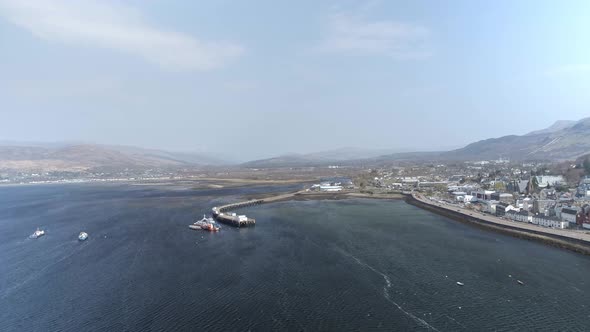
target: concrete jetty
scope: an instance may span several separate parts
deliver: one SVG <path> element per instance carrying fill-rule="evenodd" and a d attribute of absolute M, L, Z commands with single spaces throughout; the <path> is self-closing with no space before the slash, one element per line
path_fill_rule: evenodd
<path fill-rule="evenodd" d="M 252 200 L 249 201 L 234 203 L 218 207 L 213 207 L 212 210 L 213 217 L 217 220 L 222 223 L 228 224 L 237 227 L 242 227 L 246 226 L 255 225 L 255 219 L 246 217 L 245 215 L 239 215 L 229 211 L 245 207 L 261 204 L 263 200 Z"/>

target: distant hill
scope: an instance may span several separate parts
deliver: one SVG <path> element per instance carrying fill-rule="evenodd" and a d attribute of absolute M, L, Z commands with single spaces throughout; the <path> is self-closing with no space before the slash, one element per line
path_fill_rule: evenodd
<path fill-rule="evenodd" d="M 525 135 L 526 136 L 530 136 L 542 134 L 548 134 L 560 131 L 571 127 L 576 124 L 576 121 L 564 120 L 559 120 L 549 127 L 544 129 L 531 132 Z"/>
<path fill-rule="evenodd" d="M 9 143 L 12 145 L 0 145 L 0 170 L 32 170 L 55 171 L 77 171 L 100 168 L 119 169 L 165 168 L 201 165 L 211 165 L 223 163 L 223 161 L 198 154 L 175 152 L 124 146 L 113 146 L 93 144 L 33 144 L 29 147 L 23 143 Z"/>
<path fill-rule="evenodd" d="M 345 148 L 306 154 L 293 154 L 246 162 L 238 166 L 249 168 L 269 168 L 323 166 L 332 165 L 365 165 L 386 164 L 392 162 L 414 161 L 485 160 L 504 158 L 515 160 L 574 160 L 582 156 L 590 154 L 590 117 L 577 121 L 559 121 L 545 129 L 534 131 L 524 135 L 512 135 L 496 138 L 492 138 L 476 142 L 459 149 L 441 152 L 393 152 L 388 150 Z M 226 165 L 231 163 L 199 153 L 174 152 L 125 146 L 117 146 L 77 143 L 54 143 L 50 144 L 36 143 L 0 142 L 0 170 L 64 170 L 75 171 L 104 168 L 173 168 L 203 165 Z"/>
<path fill-rule="evenodd" d="M 337 149 L 311 153 L 307 154 L 291 154 L 265 159 L 251 161 L 241 164 L 242 167 L 255 168 L 291 167 L 302 167 L 328 165 L 333 165 L 346 164 L 351 161 L 356 160 L 360 160 L 373 158 L 390 153 L 394 150 L 388 149 L 367 149 L 346 147 Z"/>
<path fill-rule="evenodd" d="M 242 167 L 261 168 L 318 166 L 334 164 L 343 165 L 376 165 L 393 162 L 411 161 L 488 160 L 501 158 L 508 158 L 512 160 L 574 160 L 579 157 L 590 153 L 590 117 L 577 121 L 558 121 L 548 128 L 531 132 L 524 135 L 511 135 L 498 138 L 492 138 L 476 142 L 455 150 L 436 152 L 406 152 L 374 154 L 380 150 L 343 149 L 307 154 L 294 154 L 253 161 L 241 164 Z"/>
<path fill-rule="evenodd" d="M 468 160 L 479 159 L 495 159 L 501 157 L 509 158 L 513 160 L 572 160 L 582 155 L 590 153 L 590 118 L 586 118 L 576 122 L 560 121 L 546 129 L 532 132 L 522 136 L 513 135 L 488 139 L 470 144 L 463 148 L 446 152 L 441 154 L 441 158 L 446 159 Z"/>

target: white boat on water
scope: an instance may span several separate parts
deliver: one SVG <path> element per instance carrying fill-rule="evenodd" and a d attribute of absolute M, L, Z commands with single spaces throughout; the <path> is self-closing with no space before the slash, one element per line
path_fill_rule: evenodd
<path fill-rule="evenodd" d="M 458 281 L 458 282 L 455 283 L 459 286 L 464 286 L 464 283 Z"/>
<path fill-rule="evenodd" d="M 88 234 L 85 232 L 80 232 L 79 237 L 78 235 L 78 239 L 81 241 L 85 241 L 88 237 Z"/>
<path fill-rule="evenodd" d="M 220 230 L 220 227 L 216 226 L 213 218 L 207 218 L 204 214 L 203 219 L 202 219 L 189 226 L 189 228 L 196 230 L 198 229 L 216 232 Z"/>
<path fill-rule="evenodd" d="M 35 232 L 29 236 L 29 238 L 34 239 L 36 239 L 44 235 L 45 235 L 45 231 L 38 228 L 37 228 Z"/>
<path fill-rule="evenodd" d="M 202 222 L 213 224 L 215 224 L 215 220 L 211 217 L 206 217 L 206 215 L 203 215 L 203 219 L 199 220 Z"/>

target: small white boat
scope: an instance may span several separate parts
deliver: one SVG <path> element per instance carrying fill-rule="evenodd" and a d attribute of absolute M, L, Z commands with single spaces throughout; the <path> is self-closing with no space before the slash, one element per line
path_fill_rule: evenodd
<path fill-rule="evenodd" d="M 464 286 L 464 283 L 458 281 L 458 282 L 455 283 L 459 286 Z"/>
<path fill-rule="evenodd" d="M 29 238 L 34 239 L 36 239 L 44 235 L 45 235 L 45 231 L 38 228 L 37 228 L 35 232 L 29 236 Z"/>
<path fill-rule="evenodd" d="M 88 237 L 88 234 L 85 232 L 80 232 L 79 237 L 78 235 L 78 239 L 81 241 L 85 241 Z"/>
<path fill-rule="evenodd" d="M 524 285 L 524 282 L 523 282 L 519 280 L 517 280 L 517 283 L 520 285 Z"/>

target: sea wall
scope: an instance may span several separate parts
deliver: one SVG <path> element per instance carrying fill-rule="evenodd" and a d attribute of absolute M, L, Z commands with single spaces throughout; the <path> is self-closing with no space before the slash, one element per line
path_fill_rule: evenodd
<path fill-rule="evenodd" d="M 493 223 L 474 216 L 468 216 L 463 213 L 443 208 L 430 204 L 424 202 L 417 199 L 411 195 L 406 195 L 405 200 L 407 203 L 449 218 L 461 222 L 475 226 L 483 229 L 490 230 L 509 235 L 518 238 L 535 241 L 556 247 L 569 250 L 587 255 L 590 255 L 590 243 L 585 241 L 547 233 L 541 231 L 527 230 L 506 225 Z"/>

